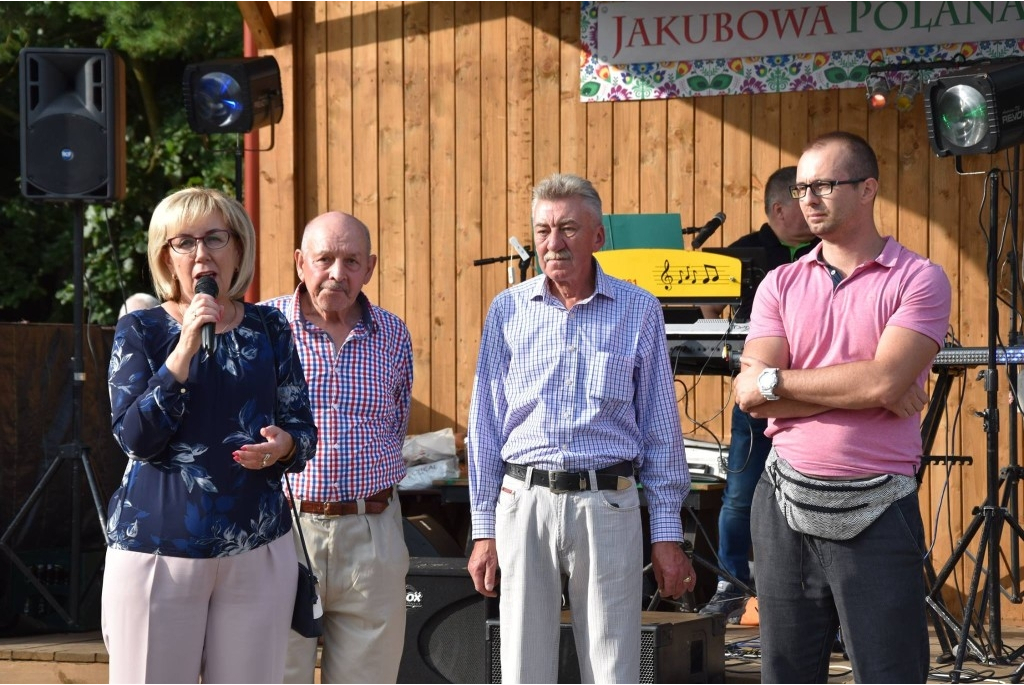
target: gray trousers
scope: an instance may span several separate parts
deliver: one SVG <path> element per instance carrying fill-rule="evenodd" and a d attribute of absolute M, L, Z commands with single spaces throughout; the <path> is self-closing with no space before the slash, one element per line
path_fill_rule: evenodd
<path fill-rule="evenodd" d="M 924 533 L 916 491 L 892 504 L 872 525 L 850 540 L 835 541 L 797 533 L 790 529 L 778 507 L 772 485 L 763 475 L 755 491 L 752 507 L 752 535 L 757 568 L 757 587 L 762 655 L 762 683 L 827 683 L 829 663 L 838 628 L 842 626 L 844 641 L 857 683 L 922 683 L 927 681 L 929 646 L 925 599 L 924 560 Z"/>

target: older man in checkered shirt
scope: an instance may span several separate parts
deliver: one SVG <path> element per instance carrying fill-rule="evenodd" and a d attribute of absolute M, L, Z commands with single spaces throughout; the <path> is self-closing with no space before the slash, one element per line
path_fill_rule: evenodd
<path fill-rule="evenodd" d="M 413 369 L 411 341 L 406 325 L 396 316 L 370 303 L 361 288 L 370 280 L 378 258 L 371 253 L 369 230 L 354 216 L 331 211 L 312 220 L 305 229 L 300 249 L 294 253 L 300 283 L 294 293 L 267 302 L 281 310 L 289 321 L 306 377 L 319 437 L 318 451 L 303 473 L 294 475 L 294 492 L 313 567 L 318 577 L 324 610 L 324 641 L 321 665 L 321 683 L 396 683 L 405 637 L 405 579 L 410 563 L 395 486 L 406 474 L 401 454 L 409 417 Z M 291 633 L 286 682 L 313 683 L 318 641 Z"/>

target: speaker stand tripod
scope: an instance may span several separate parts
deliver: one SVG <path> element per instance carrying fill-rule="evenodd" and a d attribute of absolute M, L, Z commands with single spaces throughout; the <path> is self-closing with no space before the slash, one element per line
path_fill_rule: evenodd
<path fill-rule="evenodd" d="M 82 440 L 82 399 L 85 376 L 83 358 L 83 343 L 84 207 L 82 201 L 74 202 L 74 258 L 73 275 L 74 281 L 73 330 L 71 442 L 60 446 L 58 453 L 0 538 L 0 549 L 65 623 L 69 629 L 80 629 L 81 579 L 82 572 L 81 553 L 81 479 L 84 474 L 92 496 L 101 530 L 105 534 L 106 522 L 103 502 L 93 468 L 88 456 L 89 450 Z M 24 518 L 38 501 L 64 462 L 71 463 L 71 538 L 67 608 L 63 606 L 24 562 L 19 558 L 9 542 Z"/>
<path fill-rule="evenodd" d="M 988 407 L 978 414 L 983 417 L 986 436 L 986 462 L 987 494 L 985 502 L 974 510 L 975 514 L 947 562 L 938 573 L 926 598 L 927 603 L 953 631 L 959 640 L 951 682 L 958 682 L 967 650 L 982 663 L 1010 663 L 1003 649 L 1001 626 L 1000 546 L 1004 525 L 1010 526 L 1010 533 L 1024 540 L 1024 529 L 1007 510 L 1010 493 L 1016 489 L 1020 477 L 1019 468 L 999 470 L 998 443 L 999 420 L 998 377 L 996 350 L 998 335 L 997 280 L 999 171 L 989 171 L 990 213 L 987 256 L 988 296 L 988 365 L 981 375 L 985 380 Z M 941 603 L 941 590 L 952 571 L 962 558 L 974 537 L 980 530 L 981 534 L 962 622 L 957 624 L 947 609 Z M 989 641 L 987 645 L 971 639 L 972 628 L 979 633 L 986 608 L 988 612 Z M 983 570 L 986 574 L 977 621 L 975 611 Z M 1000 488 L 1004 483 L 1006 487 L 1000 500 Z M 1020 597 L 1012 597 L 1013 601 L 1020 602 Z"/>

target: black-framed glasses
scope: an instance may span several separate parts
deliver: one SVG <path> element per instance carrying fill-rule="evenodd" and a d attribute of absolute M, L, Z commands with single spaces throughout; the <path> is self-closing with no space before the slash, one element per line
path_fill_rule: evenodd
<path fill-rule="evenodd" d="M 207 249 L 212 251 L 222 249 L 229 243 L 232 236 L 232 231 L 225 229 L 213 229 L 200 238 L 185 234 L 177 236 L 168 240 L 167 243 L 174 251 L 180 254 L 190 254 L 195 252 L 200 241 L 202 242 Z"/>
<path fill-rule="evenodd" d="M 799 199 L 804 198 L 809 188 L 814 196 L 821 197 L 829 195 L 833 192 L 835 186 L 849 184 L 857 184 L 867 180 L 869 177 L 846 180 L 816 180 L 809 183 L 798 183 L 789 187 L 792 199 Z"/>

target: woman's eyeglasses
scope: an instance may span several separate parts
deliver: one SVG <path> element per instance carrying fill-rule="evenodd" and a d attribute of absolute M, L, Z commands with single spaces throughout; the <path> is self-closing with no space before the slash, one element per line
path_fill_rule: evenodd
<path fill-rule="evenodd" d="M 207 249 L 212 251 L 221 249 L 229 243 L 232 236 L 232 232 L 226 229 L 213 229 L 200 238 L 197 238 L 187 234 L 176 236 L 168 240 L 167 243 L 174 251 L 180 254 L 190 254 L 196 251 L 199 242 L 202 242 Z"/>

